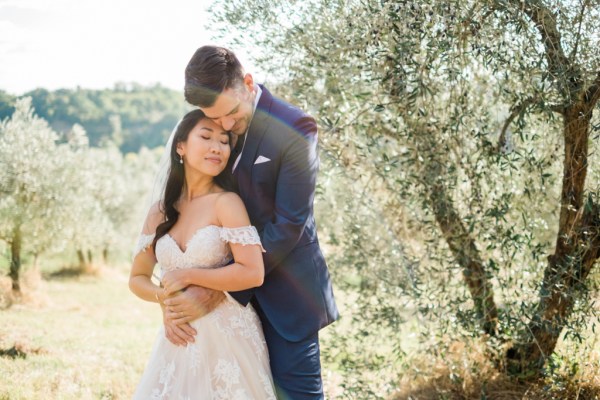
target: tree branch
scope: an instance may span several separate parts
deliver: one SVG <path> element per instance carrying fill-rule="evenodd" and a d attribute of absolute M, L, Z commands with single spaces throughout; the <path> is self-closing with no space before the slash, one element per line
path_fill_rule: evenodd
<path fill-rule="evenodd" d="M 561 43 L 561 37 L 557 27 L 556 17 L 540 0 L 526 0 L 522 2 L 518 0 L 512 0 L 522 6 L 522 11 L 526 13 L 535 25 L 542 38 L 549 64 L 550 70 L 554 75 L 559 76 L 565 71 L 569 69 L 570 65 L 569 61 L 565 55 Z"/>
<path fill-rule="evenodd" d="M 592 84 L 587 90 L 584 99 L 588 105 L 589 109 L 593 109 L 598 101 L 600 101 L 600 71 L 597 72 L 596 78 Z"/>
<path fill-rule="evenodd" d="M 519 8 L 532 21 L 539 33 L 545 49 L 545 53 L 548 64 L 548 72 L 558 80 L 558 89 L 568 102 L 575 98 L 582 87 L 582 82 L 581 75 L 576 64 L 571 63 L 566 56 L 561 43 L 561 37 L 558 27 L 556 15 L 540 0 L 510 0 L 512 4 Z M 496 0 L 495 6 L 506 11 L 505 3 L 499 0 Z"/>
<path fill-rule="evenodd" d="M 566 111 L 566 107 L 565 105 L 557 104 L 552 104 L 554 105 L 549 105 L 548 108 L 552 111 L 561 114 L 565 115 L 564 114 Z"/>
<path fill-rule="evenodd" d="M 585 10 L 589 4 L 589 0 L 585 0 L 581 1 L 581 10 L 579 14 L 578 29 L 576 38 L 574 46 L 569 57 L 572 63 L 573 62 L 575 58 L 579 44 L 579 43 L 581 36 L 581 31 L 583 19 L 585 11 Z"/>
<path fill-rule="evenodd" d="M 468 28 L 472 36 L 477 36 L 481 28 L 485 26 L 485 22 L 489 16 L 495 12 L 494 8 L 489 9 L 486 13 L 482 15 L 480 19 L 477 21 L 472 17 L 475 12 L 475 4 L 469 12 L 468 16 L 462 23 L 463 27 Z"/>
<path fill-rule="evenodd" d="M 508 128 L 517 116 L 524 112 L 526 108 L 535 103 L 539 100 L 536 98 L 531 97 L 526 99 L 521 103 L 513 107 L 511 113 L 505 122 L 501 131 L 498 141 L 498 150 L 502 149 L 506 144 L 506 133 Z M 552 111 L 564 115 L 565 111 L 565 105 L 556 104 L 546 106 Z"/>
<path fill-rule="evenodd" d="M 475 310 L 482 328 L 487 335 L 496 336 L 498 325 L 498 310 L 495 303 L 493 286 L 486 272 L 485 264 L 476 243 L 475 238 L 464 223 L 454 201 L 453 197 L 444 183 L 444 163 L 437 160 L 432 153 L 432 157 L 425 157 L 422 166 L 424 175 L 423 184 L 427 194 L 425 201 L 429 203 L 433 212 L 437 224 L 446 242 L 456 261 L 461 267 L 463 271 L 463 278 L 470 293 L 475 306 Z M 408 127 L 417 133 L 416 137 L 423 137 L 430 138 L 432 134 L 428 127 L 421 129 L 422 122 L 415 120 Z M 382 127 L 382 131 L 391 137 L 395 136 L 394 132 Z M 429 148 L 429 142 L 419 143 Z"/>
<path fill-rule="evenodd" d="M 516 117 L 521 114 L 524 110 L 532 104 L 535 103 L 536 99 L 531 97 L 526 99 L 521 103 L 513 107 L 511 113 L 505 122 L 500 135 L 498 142 L 498 150 L 502 149 L 506 144 L 506 132 L 508 128 Z"/>

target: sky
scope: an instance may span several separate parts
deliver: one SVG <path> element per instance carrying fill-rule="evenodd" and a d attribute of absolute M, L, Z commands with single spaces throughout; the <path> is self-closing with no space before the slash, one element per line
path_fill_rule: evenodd
<path fill-rule="evenodd" d="M 111 88 L 118 82 L 135 82 L 145 85 L 159 84 L 182 91 L 184 68 L 196 49 L 204 44 L 219 44 L 205 27 L 208 20 L 208 9 L 213 0 L 0 0 L 0 89 L 15 95 L 20 95 L 35 88 L 42 87 L 50 90 L 79 87 L 92 89 Z M 246 49 L 233 49 L 248 72 L 253 72 L 254 78 L 260 78 L 259 72 L 255 71 Z"/>

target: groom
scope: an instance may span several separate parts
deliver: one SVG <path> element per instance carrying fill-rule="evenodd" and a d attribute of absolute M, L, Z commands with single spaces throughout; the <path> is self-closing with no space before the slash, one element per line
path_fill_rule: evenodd
<path fill-rule="evenodd" d="M 313 202 L 319 162 L 317 151 L 317 127 L 314 119 L 299 109 L 273 96 L 264 86 L 255 84 L 251 75 L 245 72 L 233 52 L 221 47 L 205 46 L 198 49 L 189 62 L 185 72 L 185 97 L 188 102 L 199 107 L 209 119 L 238 136 L 235 148 L 230 157 L 230 167 L 239 187 L 239 193 L 247 208 L 252 223 L 259 231 L 264 249 L 265 280 L 261 287 L 231 294 L 241 305 L 252 304 L 260 317 L 268 347 L 273 376 L 280 399 L 324 399 L 321 373 L 318 331 L 338 318 L 338 313 L 334 299 L 328 270 L 319 245 L 313 213 Z M 220 299 L 220 293 L 197 287 L 191 287 L 180 295 L 165 301 L 170 311 L 165 317 L 167 336 L 172 342 L 182 344 L 193 339 L 193 330 L 187 323 L 213 307 Z"/>

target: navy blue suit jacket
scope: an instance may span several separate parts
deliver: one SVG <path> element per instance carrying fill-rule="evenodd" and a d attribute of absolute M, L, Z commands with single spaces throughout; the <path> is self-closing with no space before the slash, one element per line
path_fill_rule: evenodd
<path fill-rule="evenodd" d="M 247 208 L 251 222 L 258 230 L 266 253 L 264 253 L 265 275 L 264 284 L 260 287 L 230 294 L 239 302 L 245 305 L 254 297 L 270 322 L 281 336 L 290 341 L 302 340 L 338 318 L 338 311 L 335 303 L 328 269 L 319 245 L 313 213 L 313 202 L 319 163 L 317 151 L 317 126 L 314 119 L 297 108 L 275 97 L 261 85 L 262 93 L 250 125 L 242 155 L 234 174 L 238 184 L 239 193 Z M 270 161 L 256 163 L 259 156 Z M 231 163 L 238 157 L 232 154 Z"/>

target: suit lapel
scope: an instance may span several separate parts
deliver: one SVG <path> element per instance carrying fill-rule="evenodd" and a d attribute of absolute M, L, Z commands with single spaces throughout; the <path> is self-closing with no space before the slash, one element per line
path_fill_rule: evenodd
<path fill-rule="evenodd" d="M 242 168 L 246 171 L 251 172 L 252 168 L 253 163 L 257 156 L 259 146 L 267 129 L 268 125 L 269 113 L 273 99 L 269 91 L 261 85 L 262 93 L 258 103 L 248 131 L 244 150 L 238 168 Z M 248 174 L 250 177 L 251 173 Z"/>

